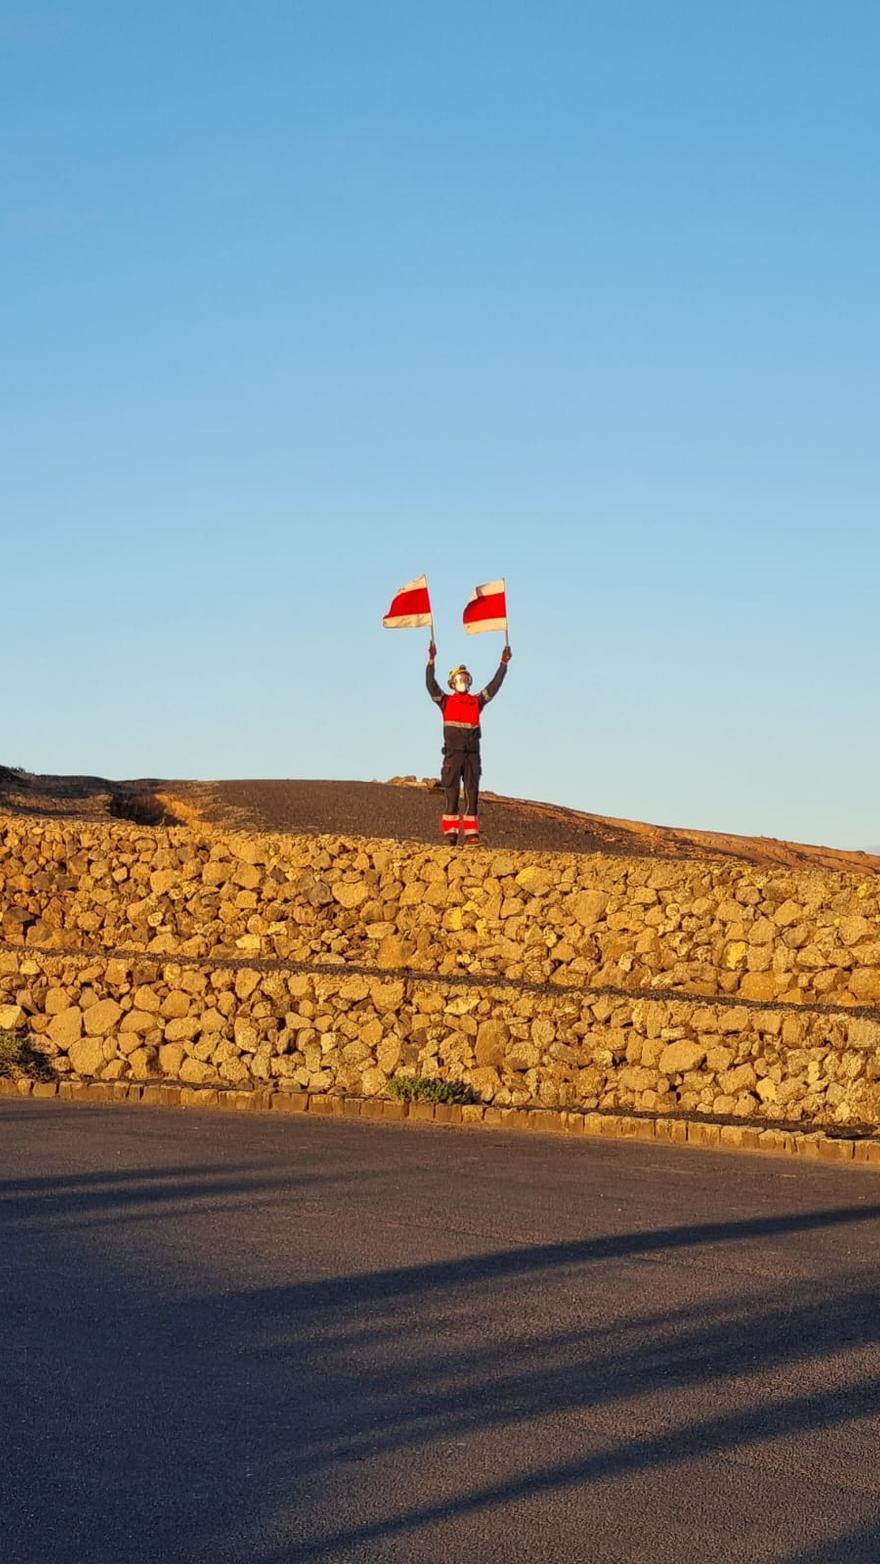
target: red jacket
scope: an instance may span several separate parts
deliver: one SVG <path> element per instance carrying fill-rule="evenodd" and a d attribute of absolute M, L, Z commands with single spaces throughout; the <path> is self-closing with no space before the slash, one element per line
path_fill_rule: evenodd
<path fill-rule="evenodd" d="M 454 692 L 445 695 L 435 677 L 433 664 L 429 662 L 426 671 L 426 687 L 433 701 L 440 707 L 443 718 L 444 752 L 457 751 L 478 751 L 481 735 L 480 719 L 483 708 L 497 694 L 506 675 L 507 669 L 505 664 L 501 664 L 489 684 L 476 695 Z"/>

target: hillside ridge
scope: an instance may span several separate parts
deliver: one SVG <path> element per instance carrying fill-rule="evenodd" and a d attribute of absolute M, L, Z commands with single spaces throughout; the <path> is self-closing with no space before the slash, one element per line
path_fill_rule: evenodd
<path fill-rule="evenodd" d="M 438 842 L 439 785 L 433 779 L 395 778 L 387 782 L 307 779 L 267 779 L 200 781 L 147 778 L 116 781 L 96 776 L 40 775 L 0 764 L 0 812 L 21 816 L 76 818 L 86 820 L 127 819 L 146 826 L 178 824 L 228 830 L 307 835 L 330 834 L 377 837 L 432 844 Z M 878 873 L 880 855 L 776 839 L 688 829 L 600 815 L 546 802 L 508 797 L 487 791 L 480 802 L 485 847 L 539 851 L 606 854 L 665 859 L 719 858 L 769 867 L 780 866 Z"/>

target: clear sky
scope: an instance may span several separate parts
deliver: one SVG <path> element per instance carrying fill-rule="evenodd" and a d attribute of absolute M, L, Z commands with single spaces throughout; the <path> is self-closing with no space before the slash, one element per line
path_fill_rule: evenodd
<path fill-rule="evenodd" d="M 0 3 L 0 509 L 4 682 L 1 760 L 33 769 L 116 775 L 372 778 L 437 772 L 440 722 L 423 689 L 425 634 L 380 629 L 394 588 L 426 571 L 434 595 L 441 673 L 464 657 L 482 683 L 496 667 L 502 638 L 464 636 L 459 615 L 475 583 L 507 576 L 514 656 L 507 684 L 484 722 L 484 786 L 637 819 L 860 846 L 880 843 L 880 738 L 878 734 L 878 481 L 880 10 L 873 0 L 666 0 L 445 0 L 172 0 Z"/>

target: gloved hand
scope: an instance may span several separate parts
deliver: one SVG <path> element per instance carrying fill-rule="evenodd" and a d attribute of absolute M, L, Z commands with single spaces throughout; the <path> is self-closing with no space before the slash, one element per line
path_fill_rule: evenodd
<path fill-rule="evenodd" d="M 428 653 L 428 661 L 431 665 L 435 662 L 437 649 L 435 643 L 432 641 L 429 646 Z"/>
<path fill-rule="evenodd" d="M 510 645 L 505 645 L 501 657 L 501 662 L 506 665 L 511 660 L 512 652 Z"/>

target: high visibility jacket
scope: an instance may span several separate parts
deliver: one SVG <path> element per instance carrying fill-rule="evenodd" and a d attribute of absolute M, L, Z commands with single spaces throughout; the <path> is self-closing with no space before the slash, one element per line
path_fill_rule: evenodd
<path fill-rule="evenodd" d="M 454 692 L 445 695 L 435 678 L 433 664 L 429 663 L 426 670 L 426 686 L 431 699 L 440 707 L 443 719 L 444 753 L 463 751 L 479 751 L 481 732 L 480 720 L 483 708 L 499 691 L 507 672 L 506 664 L 501 664 L 489 684 L 476 695 Z"/>

